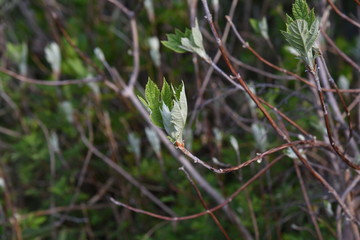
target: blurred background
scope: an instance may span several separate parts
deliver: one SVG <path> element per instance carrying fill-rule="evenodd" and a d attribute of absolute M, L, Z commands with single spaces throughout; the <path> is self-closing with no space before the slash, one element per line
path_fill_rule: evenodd
<path fill-rule="evenodd" d="M 165 216 L 176 217 L 191 215 L 205 210 L 184 172 L 178 170 L 183 164 L 178 160 L 183 157 L 175 147 L 159 138 L 137 105 L 123 92 L 125 83 L 135 80 L 134 90 L 137 95 L 143 95 L 148 76 L 160 87 L 164 77 L 177 87 L 184 80 L 189 106 L 188 123 L 184 135 L 186 147 L 195 155 L 211 165 L 222 168 L 245 162 L 260 153 L 284 143 L 247 96 L 228 82 L 205 62 L 192 53 L 178 54 L 164 47 L 161 43 L 169 33 L 191 27 L 198 18 L 207 53 L 226 74 L 230 73 L 218 52 L 216 43 L 206 20 L 202 2 L 195 0 L 131 0 L 0 0 L 0 239 L 227 239 L 209 214 L 184 221 L 173 222 L 151 217 L 114 204 L 110 197 L 134 207 Z M 195 180 L 208 206 L 215 207 L 276 158 L 282 159 L 234 198 L 226 210 L 217 210 L 215 214 L 228 236 L 233 239 L 319 239 L 303 196 L 304 188 L 307 193 L 323 239 L 336 239 L 341 230 L 345 239 L 357 239 L 358 226 L 346 221 L 333 197 L 296 159 L 290 151 L 279 151 L 235 172 L 221 176 L 193 163 L 193 169 L 198 175 Z M 317 139 L 327 142 L 326 134 L 314 88 L 263 63 L 240 43 L 224 17 L 229 14 L 241 36 L 265 59 L 306 79 L 305 68 L 285 41 L 280 31 L 285 29 L 285 13 L 291 14 L 292 0 L 248 0 L 218 1 L 208 1 L 217 27 L 235 66 L 255 93 L 280 110 Z M 354 135 L 349 154 L 358 157 L 360 112 L 358 102 L 360 46 L 359 28 L 342 18 L 331 8 L 326 0 L 307 2 L 322 22 L 321 27 L 330 41 L 321 35 L 319 42 L 331 74 L 341 90 L 354 89 L 343 94 L 351 113 Z M 350 170 L 329 150 L 322 148 L 309 148 L 302 151 L 314 168 L 341 194 L 349 185 L 354 184 L 346 198 L 355 216 L 359 213 L 360 192 L 358 174 Z M 351 19 L 360 19 L 360 8 L 356 0 L 336 1 L 336 6 Z M 332 127 L 339 143 L 346 145 L 346 124 L 334 117 Z M 307 137 L 268 108 L 281 127 L 287 127 L 291 138 L 297 140 Z M 339 54 L 339 50 L 352 60 L 352 65 Z M 112 68 L 119 74 L 115 77 Z"/>

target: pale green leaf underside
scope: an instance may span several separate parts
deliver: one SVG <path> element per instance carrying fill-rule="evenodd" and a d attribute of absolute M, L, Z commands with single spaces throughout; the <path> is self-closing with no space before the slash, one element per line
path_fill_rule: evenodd
<path fill-rule="evenodd" d="M 304 20 L 300 19 L 294 21 L 289 24 L 286 32 L 282 30 L 282 33 L 287 41 L 292 47 L 296 49 L 299 54 L 300 58 L 302 58 L 308 65 L 312 67 L 313 56 L 312 49 L 319 34 L 319 21 L 315 20 L 309 30 L 308 23 Z"/>

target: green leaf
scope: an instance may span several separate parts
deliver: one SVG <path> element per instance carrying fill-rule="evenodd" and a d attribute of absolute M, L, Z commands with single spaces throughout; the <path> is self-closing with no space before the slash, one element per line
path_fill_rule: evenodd
<path fill-rule="evenodd" d="M 143 103 L 150 113 L 150 117 L 153 123 L 159 127 L 163 127 L 161 114 L 160 112 L 161 102 L 160 91 L 159 89 L 153 81 L 149 78 L 147 84 L 145 88 L 145 99 L 139 97 L 140 101 Z"/>
<path fill-rule="evenodd" d="M 292 7 L 292 11 L 294 18 L 295 19 L 293 19 L 287 15 L 287 23 L 289 24 L 295 20 L 299 20 L 301 19 L 307 21 L 308 25 L 311 26 L 314 22 L 316 18 L 315 16 L 314 9 L 309 9 L 308 5 L 305 0 L 296 0 Z"/>
<path fill-rule="evenodd" d="M 305 0 L 296 0 L 292 7 L 292 12 L 295 19 L 296 20 L 298 20 L 303 19 L 303 20 L 307 19 L 307 17 L 309 13 L 309 8 Z"/>
<path fill-rule="evenodd" d="M 260 21 L 256 19 L 250 19 L 250 24 L 256 33 L 261 34 L 261 36 L 265 39 L 269 39 L 268 31 L 268 27 L 266 18 L 264 16 Z"/>
<path fill-rule="evenodd" d="M 158 105 L 160 101 L 160 91 L 156 84 L 149 78 L 145 90 L 145 97 L 151 109 L 154 106 Z"/>
<path fill-rule="evenodd" d="M 169 107 L 170 110 L 172 108 L 172 104 L 173 96 L 171 89 L 169 85 L 164 78 L 163 80 L 163 84 L 161 92 L 161 97 L 162 101 Z"/>
<path fill-rule="evenodd" d="M 169 136 L 169 139 L 173 142 L 177 141 L 182 143 L 182 135 L 183 131 L 186 121 L 188 108 L 187 103 L 184 84 L 183 82 L 177 87 L 168 84 L 164 78 L 163 84 L 161 92 L 153 81 L 149 77 L 145 90 L 145 99 L 139 96 L 140 101 L 148 108 L 152 122 L 158 126 L 164 128 Z"/>
<path fill-rule="evenodd" d="M 148 112 L 151 112 L 151 110 L 148 104 L 145 99 L 144 100 L 141 96 L 137 95 L 137 96 L 142 103 L 146 108 Z"/>
<path fill-rule="evenodd" d="M 184 33 L 179 30 L 175 29 L 175 34 L 167 34 L 168 41 L 162 41 L 162 44 L 167 47 L 174 51 L 179 53 L 190 52 L 195 53 L 200 56 L 200 57 L 209 61 L 210 58 L 208 56 L 205 51 L 203 44 L 203 40 L 199 27 L 197 20 L 196 19 L 195 25 L 191 30 L 187 29 L 186 29 Z"/>
<path fill-rule="evenodd" d="M 181 40 L 182 38 L 186 38 L 190 39 L 191 34 L 191 30 L 187 29 L 186 28 L 184 33 L 177 29 L 175 30 L 175 34 L 167 34 L 167 41 L 161 41 L 162 44 L 168 48 L 176 52 L 180 53 L 184 53 L 187 51 L 180 47 L 182 44 L 181 45 Z"/>
<path fill-rule="evenodd" d="M 287 25 L 294 21 L 294 19 L 287 14 L 286 15 L 286 21 Z"/>
<path fill-rule="evenodd" d="M 260 33 L 259 24 L 258 20 L 253 18 L 250 18 L 249 21 L 251 26 L 256 33 Z"/>

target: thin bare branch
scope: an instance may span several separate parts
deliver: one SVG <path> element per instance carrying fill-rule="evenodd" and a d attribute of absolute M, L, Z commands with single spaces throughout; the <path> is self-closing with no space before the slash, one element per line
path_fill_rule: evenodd
<path fill-rule="evenodd" d="M 84 84 L 92 82 L 99 82 L 103 81 L 103 77 L 101 76 L 76 80 L 61 80 L 57 81 L 47 80 L 42 80 L 29 78 L 25 76 L 16 73 L 12 71 L 2 67 L 0 67 L 0 72 L 1 72 L 14 78 L 22 82 L 39 85 L 52 86 L 56 86 L 75 85 Z"/>
<path fill-rule="evenodd" d="M 360 23 L 350 18 L 345 14 L 340 11 L 332 1 L 333 0 L 327 0 L 327 1 L 331 6 L 333 9 L 338 15 L 352 24 L 357 27 L 360 28 Z"/>

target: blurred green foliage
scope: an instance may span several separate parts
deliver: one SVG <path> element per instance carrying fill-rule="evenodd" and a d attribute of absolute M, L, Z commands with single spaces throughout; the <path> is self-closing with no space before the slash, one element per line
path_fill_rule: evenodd
<path fill-rule="evenodd" d="M 113 206 L 107 198 L 111 196 L 131 205 L 153 212 L 165 214 L 132 185 L 105 164 L 96 155 L 91 155 L 85 176 L 80 176 L 89 151 L 82 141 L 76 124 L 83 126 L 86 135 L 92 138 L 95 146 L 139 181 L 181 217 L 204 211 L 192 187 L 182 172 L 178 171 L 179 163 L 164 149 L 161 154 L 165 171 L 161 171 L 160 159 L 153 151 L 145 135 L 145 124 L 140 115 L 128 101 L 121 99 L 103 83 L 72 85 L 57 87 L 42 86 L 22 83 L 1 73 L 0 78 L 0 91 L 9 98 L 0 98 L 0 126 L 19 133 L 21 137 L 0 133 L 0 165 L 5 175 L 12 202 L 16 207 L 23 239 L 50 239 L 55 230 L 57 239 L 223 239 L 223 235 L 208 215 L 191 220 L 174 223 L 169 223 Z M 1 38 L 6 42 L 6 52 L 1 57 L 1 65 L 30 77 L 47 81 L 54 80 L 50 65 L 46 60 L 43 50 L 48 44 L 55 41 L 61 48 L 61 79 L 80 79 L 98 74 L 93 68 L 87 65 L 65 39 L 52 20 L 44 1 L 0 1 L 5 33 Z M 291 159 L 287 157 L 247 188 L 248 200 L 244 191 L 229 204 L 238 215 L 246 228 L 254 235 L 254 228 L 248 203 L 250 199 L 262 239 L 289 239 L 314 239 L 314 235 Z M 78 47 L 94 61 L 101 70 L 105 70 L 92 51 L 99 46 L 110 65 L 115 67 L 127 82 L 131 73 L 133 61 L 131 46 L 132 41 L 128 19 L 122 12 L 106 1 L 86 0 L 63 1 L 57 1 L 56 7 L 62 12 L 61 20 L 64 27 Z M 140 48 L 140 72 L 137 91 L 141 92 L 149 76 L 159 85 L 164 75 L 173 84 L 183 79 L 186 86 L 190 112 L 192 112 L 198 91 L 194 67 L 191 54 L 176 54 L 161 46 L 161 67 L 156 67 L 152 62 L 147 41 L 149 37 L 156 36 L 161 40 L 166 40 L 166 34 L 191 26 L 187 1 L 174 0 L 170 1 L 154 1 L 155 21 L 151 23 L 145 9 L 138 5 L 142 1 L 123 1 L 131 9 L 139 8 L 137 18 Z M 292 1 L 275 1 L 264 7 L 261 1 L 250 1 L 244 0 L 239 2 L 234 18 L 235 25 L 245 33 L 250 44 L 267 59 L 302 76 L 305 69 L 285 47 L 286 43 L 279 34 L 284 27 L 285 10 L 289 12 Z M 225 163 L 237 165 L 236 153 L 228 140 L 231 134 L 239 141 L 241 161 L 246 161 L 260 151 L 252 133 L 239 127 L 211 102 L 203 108 L 191 128 L 194 139 L 192 150 L 195 155 L 208 162 L 213 156 Z M 321 130 L 317 125 L 319 121 L 311 99 L 311 91 L 295 81 L 279 81 L 242 69 L 245 78 L 254 82 L 257 94 L 290 116 L 301 126 L 320 139 L 322 135 Z M 216 175 L 201 168 L 197 168 L 207 181 L 226 197 L 232 193 L 276 156 L 270 156 L 240 171 L 243 179 L 239 180 L 238 172 L 224 175 Z M 330 228 L 335 226 L 335 219 L 326 215 L 321 201 L 326 191 L 309 177 L 307 181 L 309 194 L 323 224 L 320 225 L 324 239 L 335 239 Z M 242 116 L 246 125 L 251 126 L 252 119 L 262 119 L 262 113 L 248 107 L 248 99 L 242 94 L 236 93 L 218 101 L 228 105 Z M 353 58 L 360 38 L 341 28 L 342 24 L 348 24 L 332 14 L 330 19 L 341 30 L 332 36 L 338 47 Z M 278 74 L 262 64 L 230 34 L 227 44 L 228 51 L 245 63 Z M 354 70 L 330 51 L 327 56 L 335 61 L 328 63 L 334 77 L 345 76 L 349 79 L 353 78 Z M 266 15 L 269 38 L 275 48 L 270 49 L 265 40 L 251 29 L 249 21 L 243 21 L 245 16 L 260 20 Z M 206 22 L 202 17 L 204 13 L 199 1 L 198 16 L 208 56 L 214 56 L 217 50 Z M 0 239 L 15 239 L 10 220 L 13 216 L 11 210 L 4 208 L 6 201 L 2 195 L 0 203 L 8 219 L 0 219 Z M 232 86 L 221 83 L 218 75 L 214 74 L 211 81 L 216 84 L 206 90 L 204 98 L 210 99 L 229 90 Z M 214 212 L 232 239 L 239 239 L 239 233 L 221 210 Z M 128 135 L 134 131 L 140 139 L 141 158 L 139 163 L 129 147 Z M 222 3 L 218 15 L 218 27 L 223 31 L 231 1 Z M 258 122 L 265 127 L 271 148 L 282 143 L 266 123 Z M 224 133 L 221 149 L 217 147 L 212 131 L 214 126 Z M 59 150 L 48 144 L 51 132 L 57 135 Z M 204 77 L 208 68 L 205 63 L 199 61 L 200 77 Z M 277 88 L 275 84 L 281 84 L 296 94 L 289 97 L 290 93 Z M 204 193 L 204 198 L 210 206 L 216 206 L 213 200 Z M 55 215 L 45 211 L 53 206 L 60 209 Z M 105 123 L 106 113 L 110 117 L 111 134 Z M 115 179 L 104 193 L 101 192 L 110 178 Z M 51 172 L 51 155 L 55 162 L 55 173 Z M 316 8 L 321 4 L 310 0 L 308 4 Z M 244 4 L 252 10 L 247 14 L 243 8 Z M 93 208 L 81 208 L 82 204 L 91 204 Z M 342 3 L 347 10 L 353 3 Z M 77 188 L 80 177 L 84 178 L 81 186 Z M 20 4 L 26 4 L 27 10 L 21 10 Z M 30 20 L 25 13 L 30 13 L 35 17 Z M 356 83 L 350 79 L 350 87 L 355 87 Z M 224 62 L 218 64 L 227 71 Z M 73 211 L 70 206 L 81 206 Z M 117 146 L 112 146 L 112 136 Z M 293 226 L 301 226 L 301 231 Z M 260 85 L 265 82 L 269 87 Z M 25 63 L 27 71 L 23 71 Z"/>

